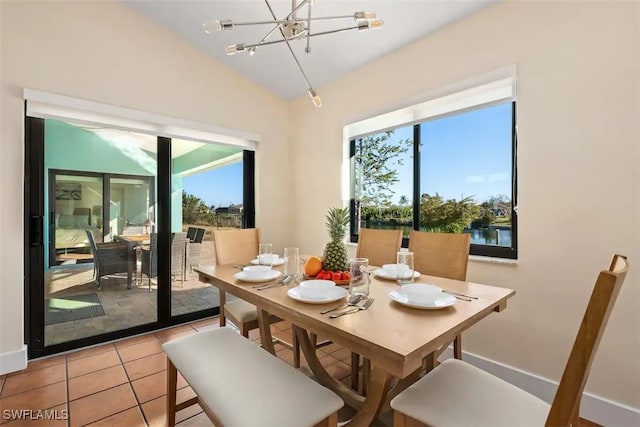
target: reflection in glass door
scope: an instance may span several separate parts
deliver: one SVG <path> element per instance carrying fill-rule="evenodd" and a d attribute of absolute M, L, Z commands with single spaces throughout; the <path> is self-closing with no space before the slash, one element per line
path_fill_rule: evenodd
<path fill-rule="evenodd" d="M 50 252 L 44 267 L 44 346 L 60 346 L 65 343 L 117 332 L 155 323 L 158 317 L 157 288 L 140 279 L 141 251 L 150 245 L 150 225 L 155 211 L 155 185 L 157 173 L 157 137 L 92 126 L 86 126 L 49 119 L 44 119 L 44 169 L 49 181 L 49 190 L 44 198 L 45 211 L 49 212 L 47 239 L 44 245 Z"/>
<path fill-rule="evenodd" d="M 86 264 L 93 262 L 93 257 L 87 241 L 87 232 L 91 232 L 98 243 L 102 241 L 103 177 L 96 174 L 86 175 L 55 172 L 50 174 L 51 186 L 50 197 L 51 217 L 49 225 L 50 229 L 50 241 L 49 250 L 51 266 Z"/>

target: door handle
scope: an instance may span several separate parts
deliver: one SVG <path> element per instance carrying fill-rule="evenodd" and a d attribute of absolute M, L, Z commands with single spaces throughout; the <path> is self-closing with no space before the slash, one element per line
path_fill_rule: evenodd
<path fill-rule="evenodd" d="M 30 218 L 31 239 L 30 243 L 32 247 L 39 246 L 43 245 L 44 236 L 43 235 L 44 229 L 43 225 L 43 221 L 44 217 L 42 216 L 32 215 Z"/>

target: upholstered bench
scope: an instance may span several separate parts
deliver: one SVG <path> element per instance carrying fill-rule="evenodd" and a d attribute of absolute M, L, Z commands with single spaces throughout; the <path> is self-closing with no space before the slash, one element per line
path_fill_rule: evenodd
<path fill-rule="evenodd" d="M 268 427 L 337 426 L 337 412 L 343 405 L 343 401 L 331 391 L 315 382 L 283 361 L 273 356 L 254 343 L 227 328 L 221 328 L 184 337 L 166 343 L 161 346 L 167 355 L 167 420 L 169 426 L 175 426 L 175 412 L 198 403 L 216 426 L 231 426 L 246 427 L 253 426 Z M 196 397 L 176 406 L 176 387 L 178 370 L 196 393 Z"/>

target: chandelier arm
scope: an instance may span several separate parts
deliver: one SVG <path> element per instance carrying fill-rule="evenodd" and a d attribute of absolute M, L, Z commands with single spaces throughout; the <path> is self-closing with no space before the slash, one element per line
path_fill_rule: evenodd
<path fill-rule="evenodd" d="M 266 41 L 254 44 L 246 44 L 245 47 L 247 49 L 257 48 L 257 47 L 270 45 L 284 43 L 289 41 L 290 39 L 286 38 L 283 33 L 283 39 L 278 40 Z M 309 33 L 307 37 L 313 37 L 341 32 L 350 30 L 359 29 L 358 25 L 353 27 L 343 28 L 341 29 L 331 30 L 323 32 L 313 33 L 314 34 Z"/>
<path fill-rule="evenodd" d="M 304 23 L 310 21 L 332 20 L 347 19 L 354 19 L 353 15 L 345 15 L 343 16 L 335 16 L 317 17 L 313 17 L 302 19 L 288 19 L 265 21 L 257 21 L 237 22 L 233 21 L 233 26 L 267 25 L 272 24 L 277 24 L 300 23 Z"/>
<path fill-rule="evenodd" d="M 302 67 L 290 44 L 288 39 L 286 37 L 282 28 L 279 28 L 284 41 L 293 57 L 300 72 L 301 73 L 309 91 L 313 91 L 311 84 Z M 270 5 L 268 0 L 265 0 L 270 13 L 276 20 L 276 17 Z"/>
<path fill-rule="evenodd" d="M 309 34 L 311 30 L 311 22 L 312 20 L 311 15 L 312 3 L 308 3 L 307 25 L 307 29 L 306 42 L 305 53 L 309 54 L 311 52 L 310 47 L 310 39 Z"/>

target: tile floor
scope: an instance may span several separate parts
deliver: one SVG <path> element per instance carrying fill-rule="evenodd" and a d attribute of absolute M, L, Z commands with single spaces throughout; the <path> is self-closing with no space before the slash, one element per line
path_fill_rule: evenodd
<path fill-rule="evenodd" d="M 219 318 L 215 317 L 111 343 L 31 362 L 26 370 L 0 377 L 0 424 L 4 427 L 67 427 L 86 426 L 165 427 L 166 360 L 160 343 L 182 336 L 217 327 Z M 321 361 L 329 373 L 350 386 L 350 351 L 335 344 L 318 349 Z M 5 410 L 47 410 L 68 411 L 68 420 L 8 420 L 3 416 Z M 177 427 L 213 426 L 199 406 L 195 405 L 181 411 L 177 415 Z M 284 321 L 271 326 L 273 335 L 291 342 L 291 326 Z M 179 375 L 178 382 L 178 403 L 194 396 L 193 391 Z M 292 351 L 276 344 L 277 355 L 288 363 L 293 364 Z M 593 423 L 582 419 L 579 427 L 598 427 Z M 249 336 L 254 341 L 259 341 L 259 332 L 255 329 Z M 379 425 L 390 425 L 390 419 L 384 419 Z"/>
<path fill-rule="evenodd" d="M 51 345 L 149 323 L 155 322 L 157 314 L 157 288 L 155 278 L 151 283 L 151 293 L 148 289 L 147 276 L 142 282 L 127 290 L 125 277 L 106 277 L 102 279 L 101 289 L 98 291 L 93 280 L 93 264 L 50 269 L 45 276 L 45 298 L 61 298 L 80 294 L 93 293 L 97 294 L 105 314 L 101 316 L 74 320 L 45 326 L 45 345 Z M 199 282 L 197 274 L 191 272 L 184 283 L 172 281 L 172 315 L 179 315 L 219 306 L 219 295 L 218 288 Z M 204 265 L 213 264 L 215 256 L 212 241 L 203 242 L 200 262 Z"/>

